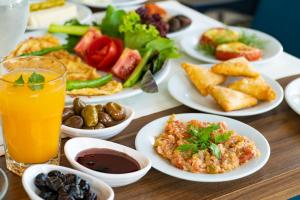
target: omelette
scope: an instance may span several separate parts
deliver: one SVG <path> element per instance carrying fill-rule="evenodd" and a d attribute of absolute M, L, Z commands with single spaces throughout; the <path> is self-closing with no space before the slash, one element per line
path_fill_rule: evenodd
<path fill-rule="evenodd" d="M 67 72 L 67 80 L 90 80 L 95 79 L 101 77 L 101 76 L 96 69 L 83 62 L 83 60 L 79 57 L 77 55 L 71 54 L 67 51 L 63 50 L 55 51 L 44 55 L 45 56 L 54 58 L 58 60 L 66 66 Z M 51 35 L 52 34 L 48 34 L 40 37 L 31 37 L 27 39 L 19 44 L 17 46 L 6 58 L 7 59 L 11 58 L 16 57 L 23 54 L 41 50 L 47 48 L 59 46 L 61 45 L 58 39 Z M 113 80 L 105 85 L 98 88 L 88 88 L 78 89 L 67 91 L 67 94 L 72 95 L 94 96 L 97 95 L 110 95 L 122 91 L 122 84 L 117 81 Z"/>

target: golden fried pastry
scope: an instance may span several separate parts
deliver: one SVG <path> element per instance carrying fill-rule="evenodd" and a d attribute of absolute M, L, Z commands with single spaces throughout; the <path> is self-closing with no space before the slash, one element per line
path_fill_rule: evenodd
<path fill-rule="evenodd" d="M 245 93 L 254 97 L 260 100 L 265 101 L 271 101 L 275 99 L 276 98 L 276 94 L 272 87 L 267 84 L 261 77 L 257 77 L 259 78 L 244 78 L 240 80 L 238 80 L 234 82 L 229 85 L 229 88 Z"/>
<path fill-rule="evenodd" d="M 211 71 L 210 69 L 191 64 L 187 63 L 182 63 L 182 67 L 185 71 L 190 79 L 197 89 L 203 96 L 207 96 L 208 94 L 207 88 L 210 86 L 217 85 L 222 83 L 225 82 L 226 78 L 225 76 L 217 74 Z"/>
<path fill-rule="evenodd" d="M 210 86 L 208 90 L 210 95 L 215 99 L 218 104 L 222 107 L 224 111 L 228 112 L 229 111 L 237 110 L 249 107 L 251 107 L 257 104 L 257 99 L 251 96 L 238 91 L 233 90 L 225 87 L 219 86 Z"/>
<path fill-rule="evenodd" d="M 240 57 L 238 58 L 231 59 L 229 60 L 224 62 L 218 63 L 212 66 L 211 70 L 216 73 L 225 75 L 230 76 L 239 76 L 254 77 L 258 77 L 259 75 L 259 73 L 254 70 L 249 64 L 249 62 L 244 57 Z"/>

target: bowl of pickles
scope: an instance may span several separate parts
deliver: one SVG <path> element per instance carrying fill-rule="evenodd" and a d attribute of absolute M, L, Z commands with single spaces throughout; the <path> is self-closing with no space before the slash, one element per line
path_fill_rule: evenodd
<path fill-rule="evenodd" d="M 75 98 L 72 106 L 66 106 L 64 109 L 62 119 L 62 125 L 61 129 L 63 133 L 71 137 L 90 137 L 104 139 L 108 139 L 115 136 L 121 132 L 130 124 L 133 119 L 134 115 L 134 111 L 132 108 L 119 104 L 115 102 L 110 102 L 103 104 L 88 104 L 88 105 L 79 98 Z"/>

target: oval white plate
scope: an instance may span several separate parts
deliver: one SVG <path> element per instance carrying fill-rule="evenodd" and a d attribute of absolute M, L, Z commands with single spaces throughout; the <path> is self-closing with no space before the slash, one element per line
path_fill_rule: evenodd
<path fill-rule="evenodd" d="M 236 31 L 240 32 L 244 31 L 248 34 L 254 34 L 259 38 L 266 41 L 265 48 L 261 51 L 263 51 L 263 55 L 261 60 L 250 62 L 253 63 L 258 64 L 262 64 L 270 61 L 279 55 L 283 52 L 283 48 L 281 44 L 278 40 L 271 36 L 265 33 L 255 30 L 247 28 L 235 27 L 227 27 L 229 28 Z M 183 50 L 189 55 L 199 60 L 204 61 L 208 63 L 217 63 L 221 61 L 217 60 L 214 56 L 207 55 L 200 50 L 198 48 L 199 40 L 201 36 L 206 30 L 199 30 L 194 32 L 194 33 L 189 35 L 189 37 L 184 37 L 180 42 L 180 44 Z"/>
<path fill-rule="evenodd" d="M 209 113 L 227 116 L 248 116 L 260 114 L 271 110 L 278 106 L 282 102 L 283 98 L 283 91 L 282 87 L 278 83 L 278 82 L 265 75 L 262 75 L 263 79 L 271 86 L 276 93 L 276 99 L 270 102 L 262 102 L 260 101 L 257 105 L 252 107 L 234 111 L 226 112 L 222 110 L 213 98 L 209 95 L 205 97 L 201 95 L 189 79 L 183 70 L 179 72 L 172 76 L 168 83 L 168 89 L 171 95 L 178 101 L 187 106 L 197 110 Z M 209 67 L 212 65 L 200 65 L 205 67 Z"/>
<path fill-rule="evenodd" d="M 139 84 L 137 84 L 137 85 L 131 88 L 125 88 L 120 92 L 115 94 L 102 96 L 80 96 L 81 99 L 86 103 L 96 103 L 114 101 L 134 96 L 142 93 L 143 92 L 141 88 L 140 89 Z M 157 84 L 159 85 L 167 76 L 170 70 L 170 61 L 166 61 L 163 66 L 161 70 L 154 75 L 154 79 L 155 79 Z M 44 30 L 39 30 L 41 31 L 34 31 L 26 33 L 21 37 L 20 41 L 22 41 L 31 37 L 39 37 L 44 35 L 48 32 Z M 60 40 L 61 44 L 63 44 L 67 41 L 65 39 L 66 35 L 64 34 L 52 34 Z M 72 104 L 74 97 L 67 95 L 66 98 L 66 104 Z"/>
<path fill-rule="evenodd" d="M 300 78 L 298 78 L 289 83 L 285 89 L 285 98 L 288 104 L 296 113 L 300 115 Z"/>
<path fill-rule="evenodd" d="M 156 137 L 160 135 L 164 129 L 166 123 L 169 118 L 169 116 L 164 117 L 153 121 L 145 126 L 141 129 L 136 137 L 135 144 L 136 148 L 150 159 L 154 168 L 168 175 L 182 179 L 187 180 L 201 182 L 221 182 L 233 180 L 241 178 L 249 175 L 257 171 L 265 165 L 269 158 L 270 154 L 270 147 L 267 141 L 263 135 L 259 132 L 253 128 L 239 121 L 232 119 L 220 116 L 206 114 L 192 113 L 187 114 L 177 114 L 175 119 L 179 120 L 188 121 L 194 119 L 211 122 L 220 122 L 222 121 L 227 123 L 229 129 L 234 130 L 239 134 L 245 136 L 254 141 L 261 154 L 260 156 L 233 170 L 222 174 L 198 174 L 185 171 L 181 170 L 170 164 L 169 160 L 166 160 L 157 154 L 153 147 Z"/>
<path fill-rule="evenodd" d="M 126 146 L 108 141 L 103 140 L 94 138 L 89 138 L 77 137 L 79 138 L 74 138 L 67 141 L 64 147 L 64 151 L 67 158 L 71 165 L 77 169 L 88 174 L 89 174 L 102 180 L 111 186 L 114 187 L 124 186 L 135 182 L 142 178 L 149 171 L 151 167 L 151 161 L 145 156 L 141 153 L 133 149 Z M 120 174 L 113 174 L 100 172 L 92 170 L 80 164 L 75 160 L 77 155 L 82 151 L 91 148 L 106 148 L 121 152 L 127 154 L 138 162 L 141 168 L 140 170 L 128 173 Z"/>
<path fill-rule="evenodd" d="M 110 5 L 112 5 L 116 7 L 123 7 L 130 6 L 138 4 L 141 4 L 147 1 L 148 0 L 71 0 L 71 1 L 82 4 L 86 5 L 90 7 L 99 8 L 105 8 L 109 6 Z"/>
<path fill-rule="evenodd" d="M 34 180 L 37 175 L 41 173 L 45 173 L 45 174 L 53 170 L 58 170 L 65 174 L 70 173 L 72 173 L 89 182 L 91 187 L 91 191 L 92 191 L 97 194 L 98 199 L 109 200 L 113 200 L 114 198 L 114 193 L 111 187 L 102 181 L 82 172 L 69 168 L 60 166 L 45 164 L 41 164 L 37 165 L 33 165 L 27 169 L 25 171 L 22 177 L 22 183 L 25 190 L 29 196 L 31 200 L 43 200 L 37 194 L 38 189 L 37 188 L 34 184 Z"/>
<path fill-rule="evenodd" d="M 77 10 L 78 15 L 77 18 L 80 23 L 89 23 L 92 15 L 92 13 L 91 9 L 85 6 L 76 4 Z M 49 28 L 47 27 L 33 27 L 27 26 L 26 31 L 31 31 L 45 29 Z M 67 2 L 70 4 L 71 4 L 73 3 Z M 62 23 L 64 23 L 63 21 Z"/>
<path fill-rule="evenodd" d="M 94 138 L 107 139 L 111 138 L 115 136 L 121 132 L 130 124 L 133 119 L 134 115 L 134 110 L 131 108 L 121 105 L 125 108 L 126 112 L 126 119 L 120 123 L 114 126 L 106 128 L 100 129 L 88 130 L 90 129 L 79 129 L 70 127 L 63 125 L 61 127 L 61 131 L 71 137 L 90 137 Z"/>
<path fill-rule="evenodd" d="M 167 10 L 169 16 L 173 16 L 181 14 L 186 16 L 190 18 L 192 21 L 192 23 L 188 26 L 178 31 L 171 33 L 167 34 L 167 37 L 170 38 L 174 38 L 179 36 L 190 30 L 191 26 L 192 28 L 194 24 L 195 24 L 193 19 L 192 16 L 189 15 L 189 13 L 183 13 L 179 11 L 181 10 L 175 9 L 169 9 L 163 4 L 157 4 L 161 7 Z M 105 15 L 105 12 L 97 12 L 92 15 L 91 21 L 94 21 L 98 23 L 101 22 Z M 132 8 L 125 8 L 124 10 L 128 11 L 137 9 L 139 6 Z"/>

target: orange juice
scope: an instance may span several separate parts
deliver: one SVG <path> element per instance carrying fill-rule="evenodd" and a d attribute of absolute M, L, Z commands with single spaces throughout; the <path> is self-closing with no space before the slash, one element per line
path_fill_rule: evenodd
<path fill-rule="evenodd" d="M 65 90 L 65 77 L 59 79 L 59 74 L 50 70 L 36 69 L 22 69 L 18 71 L 15 70 L 3 75 L 0 81 L 0 111 L 2 119 L 3 133 L 5 141 L 7 154 L 18 162 L 27 164 L 36 163 L 43 163 L 58 156 L 60 140 L 60 130 L 62 114 L 64 106 Z M 45 77 L 45 83 L 41 85 L 44 88 L 37 90 L 32 90 L 27 83 L 28 79 L 33 72 L 40 74 Z M 24 85 L 11 84 L 20 77 L 21 74 L 25 82 Z"/>

